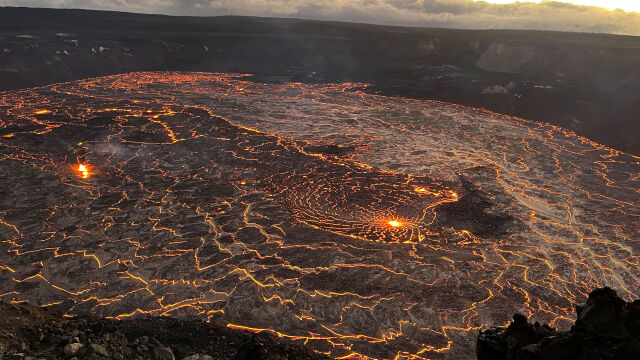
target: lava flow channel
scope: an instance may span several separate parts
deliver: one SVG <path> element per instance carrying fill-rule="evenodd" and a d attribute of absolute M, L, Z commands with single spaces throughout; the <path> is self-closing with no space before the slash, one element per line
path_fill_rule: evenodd
<path fill-rule="evenodd" d="M 364 84 L 264 84 L 251 82 L 246 75 L 190 73 L 132 73 L 0 94 L 0 181 L 5 185 L 0 191 L 0 297 L 7 301 L 29 302 L 73 314 L 87 313 L 119 319 L 145 314 L 178 316 L 191 315 L 239 329 L 270 332 L 336 358 L 465 359 L 473 357 L 476 332 L 485 325 L 504 325 L 515 311 L 562 328 L 570 324 L 573 304 L 582 301 L 593 287 L 608 285 L 629 298 L 639 298 L 640 159 L 599 145 L 561 128 L 448 104 L 369 95 Z"/>

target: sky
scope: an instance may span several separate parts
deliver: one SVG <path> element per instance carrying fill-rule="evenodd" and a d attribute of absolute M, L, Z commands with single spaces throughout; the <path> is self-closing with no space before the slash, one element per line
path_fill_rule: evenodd
<path fill-rule="evenodd" d="M 572 0 L 568 0 L 563 2 L 579 5 L 597 6 L 613 10 L 618 9 L 627 11 L 631 11 L 640 12 L 640 0 Z M 507 4 L 517 2 L 513 0 L 483 0 L 490 3 L 501 4 Z M 532 0 L 531 2 L 539 3 L 544 0 Z M 526 0 L 521 0 L 522 2 Z"/>
<path fill-rule="evenodd" d="M 484 1 L 470 0 L 0 0 L 0 6 L 17 6 L 96 9 L 174 15 L 190 15 L 205 16 L 238 15 L 289 17 L 312 19 L 347 21 L 393 25 L 485 29 L 531 29 L 624 34 L 640 36 L 640 0 L 570 0 L 558 1 L 536 0 L 516 2 L 509 0 L 488 0 Z"/>

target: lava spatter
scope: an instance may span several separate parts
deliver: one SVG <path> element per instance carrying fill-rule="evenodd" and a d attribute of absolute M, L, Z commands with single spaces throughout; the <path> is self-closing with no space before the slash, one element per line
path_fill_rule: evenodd
<path fill-rule="evenodd" d="M 75 169 L 82 178 L 85 179 L 89 178 L 90 174 L 90 171 L 88 165 L 82 164 L 77 164 L 79 165 L 75 166 Z"/>
<path fill-rule="evenodd" d="M 0 189 L 0 297 L 7 301 L 29 302 L 73 314 L 86 313 L 120 319 L 141 315 L 192 315 L 247 331 L 269 332 L 338 358 L 433 359 L 467 359 L 473 357 L 477 330 L 486 325 L 505 325 L 514 311 L 526 312 L 534 320 L 568 326 L 574 303 L 581 302 L 592 287 L 608 285 L 629 298 L 640 297 L 638 248 L 640 209 L 640 160 L 577 136 L 561 128 L 447 104 L 364 94 L 362 84 L 264 84 L 251 82 L 245 75 L 189 73 L 132 73 L 0 94 L 0 183 L 12 185 Z"/>
<path fill-rule="evenodd" d="M 400 221 L 396 220 L 389 220 L 391 221 L 387 221 L 387 224 L 392 227 L 395 228 L 401 227 L 404 226 L 404 223 Z"/>

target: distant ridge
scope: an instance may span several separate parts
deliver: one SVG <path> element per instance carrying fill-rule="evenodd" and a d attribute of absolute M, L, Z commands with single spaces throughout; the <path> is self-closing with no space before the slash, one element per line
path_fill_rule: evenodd
<path fill-rule="evenodd" d="M 640 142 L 634 134 L 640 133 L 640 125 L 635 114 L 640 111 L 640 37 L 616 35 L 526 30 L 470 30 L 389 26 L 299 19 L 234 16 L 205 17 L 171 16 L 88 10 L 2 7 L 0 15 L 0 91 L 23 88 L 104 75 L 141 71 L 167 70 L 253 73 L 259 81 L 341 82 L 356 81 L 372 84 L 368 90 L 383 94 L 433 99 L 484 108 L 497 112 L 563 126 L 579 134 L 622 151 L 640 155 Z"/>
<path fill-rule="evenodd" d="M 240 21 L 251 21 L 257 24 L 286 25 L 292 26 L 303 25 L 308 28 L 308 24 L 352 27 L 353 26 L 364 26 L 383 29 L 396 29 L 415 30 L 419 29 L 461 32 L 491 32 L 544 33 L 565 34 L 569 37 L 593 36 L 639 38 L 638 36 L 603 33 L 584 33 L 564 31 L 542 30 L 496 29 L 460 29 L 426 26 L 412 26 L 386 25 L 357 22 L 337 21 L 282 17 L 269 17 L 234 15 L 190 16 L 127 12 L 106 10 L 46 8 L 5 6 L 0 8 L 0 29 L 48 29 L 52 27 L 75 29 L 81 28 L 96 29 L 112 29 L 116 25 L 125 25 L 119 30 L 137 30 L 144 31 L 157 30 L 181 32 L 198 32 L 215 29 L 223 25 L 231 25 Z M 137 23 L 130 23 L 133 19 Z"/>

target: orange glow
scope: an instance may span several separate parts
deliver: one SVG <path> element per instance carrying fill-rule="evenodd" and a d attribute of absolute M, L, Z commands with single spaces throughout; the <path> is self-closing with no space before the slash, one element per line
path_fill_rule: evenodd
<path fill-rule="evenodd" d="M 403 225 L 402 223 L 396 220 L 390 220 L 392 221 L 388 221 L 388 225 L 395 228 L 400 227 Z"/>
<path fill-rule="evenodd" d="M 605 1 L 601 0 L 562 0 L 563 3 L 568 3 L 576 5 L 591 6 L 595 6 L 606 9 L 611 10 L 621 9 L 628 12 L 640 12 L 640 6 L 636 0 L 609 0 Z M 482 0 L 490 3 L 499 4 L 512 4 L 518 2 L 515 0 Z M 527 2 L 531 2 L 540 3 L 544 0 L 527 0 Z"/>
<path fill-rule="evenodd" d="M 79 164 L 76 169 L 80 174 L 83 179 L 85 179 L 89 177 L 90 173 L 88 166 L 84 164 Z"/>
<path fill-rule="evenodd" d="M 639 157 L 628 156 L 553 126 L 448 104 L 374 95 L 358 90 L 367 86 L 355 83 L 317 84 L 266 84 L 250 82 L 235 75 L 196 73 L 133 73 L 8 93 L 0 95 L 0 142 L 6 147 L 0 166 L 25 170 L 24 175 L 46 170 L 60 196 L 37 200 L 49 189 L 14 192 L 42 210 L 44 216 L 20 221 L 0 215 L 0 232 L 6 229 L 2 244 L 7 256 L 0 256 L 0 275 L 11 280 L 0 291 L 0 297 L 15 303 L 35 300 L 66 312 L 88 311 L 114 320 L 147 315 L 169 316 L 186 311 L 210 322 L 225 321 L 227 328 L 282 337 L 335 359 L 407 359 L 460 358 L 480 326 L 508 325 L 509 313 L 492 319 L 496 307 L 516 308 L 554 326 L 565 327 L 573 322 L 571 303 L 577 303 L 596 285 L 610 285 L 629 298 L 640 291 L 636 278 L 640 263 L 631 243 L 639 235 L 634 202 L 640 184 Z M 504 213 L 526 226 L 514 226 L 497 241 L 470 230 L 458 209 L 484 207 L 483 203 L 451 206 L 478 187 L 489 195 L 500 190 L 509 196 L 488 201 L 496 206 L 486 225 Z M 452 274 L 461 289 L 459 301 L 450 301 L 436 314 L 417 323 L 408 310 L 422 308 L 448 282 L 442 275 Z M 257 312 L 255 318 L 225 305 L 233 302 L 234 288 L 246 286 Z M 53 131 L 64 140 L 50 149 L 36 140 L 70 121 L 87 127 L 80 132 Z M 451 114 L 451 122 L 422 121 L 421 115 L 401 126 L 390 121 L 392 114 L 420 110 L 437 120 Z M 362 312 L 370 314 L 384 308 L 394 312 L 366 322 L 364 329 L 356 322 Z M 272 311 L 294 314 L 273 325 L 265 321 Z M 483 133 L 465 125 L 467 117 L 482 119 Z M 180 265 L 180 271 L 166 271 L 156 266 L 165 262 Z M 86 281 L 72 279 L 74 266 L 81 268 Z M 95 115 L 118 119 L 107 123 L 93 122 Z M 333 153 L 330 144 L 358 150 Z M 203 146 L 210 148 L 196 157 L 183 157 Z M 184 105 L 194 96 L 208 105 Z M 333 278 L 359 278 L 358 283 L 327 280 Z M 545 170 L 545 181 L 540 184 L 537 169 Z M 39 264 L 35 274 L 24 265 Z M 326 150 L 306 153 L 307 146 Z M 376 131 L 363 133 L 362 125 Z"/>

